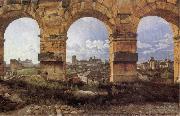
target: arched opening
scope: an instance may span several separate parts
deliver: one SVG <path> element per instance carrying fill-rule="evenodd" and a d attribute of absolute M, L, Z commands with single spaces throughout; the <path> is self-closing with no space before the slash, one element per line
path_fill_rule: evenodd
<path fill-rule="evenodd" d="M 31 18 L 25 17 L 24 18 L 20 18 L 15 20 L 9 24 L 5 31 L 4 36 L 4 55 L 5 69 L 6 75 L 33 75 L 38 73 L 39 63 L 38 59 L 38 55 L 40 52 L 40 40 L 39 36 L 40 34 L 40 30 L 37 21 Z"/>
<path fill-rule="evenodd" d="M 109 34 L 105 24 L 96 18 L 89 17 L 85 17 L 79 19 L 72 24 L 69 29 L 67 33 L 68 38 L 66 42 L 66 74 L 67 78 L 79 78 L 84 82 L 88 84 L 89 83 L 95 83 L 104 82 L 108 81 L 110 75 L 109 54 Z"/>
<path fill-rule="evenodd" d="M 173 33 L 172 29 L 170 25 L 167 21 L 160 17 L 154 16 L 148 16 L 143 18 L 142 18 L 138 26 L 138 31 L 137 29 L 138 37 L 138 52 L 139 56 L 138 65 L 138 73 L 144 77 L 149 77 L 145 79 L 156 81 L 154 80 L 168 80 L 173 81 L 174 75 L 174 50 Z"/>

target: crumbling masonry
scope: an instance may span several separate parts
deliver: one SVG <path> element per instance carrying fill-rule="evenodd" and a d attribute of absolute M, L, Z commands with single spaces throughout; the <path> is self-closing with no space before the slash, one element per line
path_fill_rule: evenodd
<path fill-rule="evenodd" d="M 136 80 L 136 64 L 138 59 L 137 50 L 137 27 L 139 23 L 140 19 L 146 16 L 159 16 L 163 18 L 171 24 L 174 34 L 174 41 L 175 45 L 174 54 L 175 58 L 174 65 L 175 69 L 174 80 L 177 81 L 180 76 L 180 33 L 180 4 L 179 0 L 5 0 L 0 2 L 0 58 L 0 74 L 3 75 L 4 71 L 3 59 L 4 55 L 4 34 L 5 30 L 9 24 L 14 20 L 23 17 L 29 17 L 35 19 L 38 23 L 40 27 L 41 31 L 41 45 L 40 43 L 41 53 L 39 54 L 39 58 L 41 65 L 42 72 L 48 72 L 48 78 L 56 80 L 61 80 L 65 78 L 66 50 L 67 31 L 72 23 L 78 19 L 84 17 L 93 17 L 98 19 L 105 23 L 107 27 L 109 32 L 110 48 L 110 62 L 111 72 L 110 81 L 114 82 L 131 81 Z"/>

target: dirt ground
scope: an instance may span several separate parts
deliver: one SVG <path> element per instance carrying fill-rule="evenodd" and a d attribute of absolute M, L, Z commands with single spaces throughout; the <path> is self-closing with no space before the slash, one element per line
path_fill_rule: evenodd
<path fill-rule="evenodd" d="M 162 84 L 142 83 L 132 83 L 130 84 L 126 83 L 113 86 L 105 85 L 101 85 L 98 89 L 108 94 L 98 94 L 97 96 L 88 98 L 80 97 L 78 98 L 73 95 L 69 89 L 65 87 L 59 88 L 49 88 L 38 86 L 32 85 L 22 81 L 15 80 L 11 80 L 7 81 L 1 80 L 0 83 L 0 115 L 51 115 L 112 115 L 155 115 L 159 116 L 160 115 L 175 116 L 179 115 L 179 85 L 166 85 Z"/>

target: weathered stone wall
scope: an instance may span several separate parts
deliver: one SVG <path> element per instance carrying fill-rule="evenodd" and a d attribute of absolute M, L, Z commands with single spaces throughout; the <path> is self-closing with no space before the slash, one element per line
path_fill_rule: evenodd
<path fill-rule="evenodd" d="M 136 52 L 137 50 L 136 42 L 137 44 L 136 38 L 136 34 L 135 34 L 132 32 L 128 31 L 128 34 L 127 31 L 122 31 L 124 30 L 122 26 L 120 29 L 120 32 L 119 29 L 118 30 L 114 35 L 113 33 L 113 40 L 111 40 L 110 45 L 110 51 L 112 51 L 110 55 L 110 59 L 111 73 L 110 81 L 113 82 L 131 81 L 137 80 L 136 79 L 137 74 L 136 71 L 136 62 L 138 61 L 138 57 Z M 120 27 L 116 27 L 118 28 Z"/>
<path fill-rule="evenodd" d="M 176 36 L 174 42 L 174 80 L 176 83 L 177 79 L 179 83 L 180 81 L 180 36 Z"/>
<path fill-rule="evenodd" d="M 176 31 L 180 28 L 179 19 L 180 15 L 178 9 L 179 9 L 178 2 L 180 0 L 40 0 L 30 3 L 22 3 L 18 1 L 13 3 L 11 3 L 7 0 L 1 8 L 0 6 L 0 18 L 1 34 L 0 60 L 3 61 L 3 35 L 6 28 L 10 22 L 18 18 L 23 17 L 30 17 L 36 20 L 39 24 L 41 31 L 41 46 L 40 44 L 41 52 L 39 58 L 41 64 L 42 72 L 48 72 L 48 77 L 51 79 L 60 80 L 65 78 L 66 49 L 67 32 L 72 23 L 78 19 L 84 17 L 93 17 L 98 19 L 105 23 L 109 32 L 110 46 L 110 55 L 111 75 L 110 80 L 114 82 L 125 81 L 130 80 L 134 80 L 136 76 L 137 48 L 137 42 L 136 37 L 137 27 L 141 18 L 145 16 L 153 15 L 162 17 L 172 24 L 174 32 L 177 36 L 179 31 Z M 3 70 L 1 70 L 2 64 L 0 64 L 0 74 L 3 74 Z M 176 52 L 178 55 L 179 51 L 177 49 Z M 179 72 L 176 68 L 175 73 Z M 133 57 L 127 59 L 128 56 Z M 175 49 L 179 48 L 177 45 Z M 128 53 L 125 56 L 124 53 Z"/>
<path fill-rule="evenodd" d="M 45 73 L 46 75 L 47 73 L 47 79 L 50 80 L 62 80 L 60 81 L 65 80 L 65 67 L 63 63 L 64 62 L 54 61 L 45 61 L 47 62 L 41 61 L 41 68 L 42 70 L 41 71 Z"/>
<path fill-rule="evenodd" d="M 0 39 L 0 76 L 3 76 L 4 74 L 4 48 L 3 50 L 4 44 L 2 43 L 4 43 L 3 39 Z"/>
<path fill-rule="evenodd" d="M 17 72 L 17 70 L 19 70 L 23 68 L 22 64 L 17 60 L 15 59 L 11 59 L 10 62 L 10 70 L 13 72 Z"/>

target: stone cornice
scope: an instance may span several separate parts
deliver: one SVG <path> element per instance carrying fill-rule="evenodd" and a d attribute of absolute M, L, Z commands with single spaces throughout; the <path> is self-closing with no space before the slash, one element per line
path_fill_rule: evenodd
<path fill-rule="evenodd" d="M 114 53 L 114 57 L 113 61 L 116 62 L 123 62 L 121 63 L 126 62 L 128 63 L 129 62 L 137 62 L 138 60 L 138 54 L 137 53 L 123 52 L 116 52 Z"/>
<path fill-rule="evenodd" d="M 111 35 L 114 39 L 124 39 L 129 38 L 127 39 L 132 38 L 135 40 L 136 40 L 137 34 L 132 32 L 116 33 L 118 32 L 115 33 Z"/>
<path fill-rule="evenodd" d="M 56 61 L 63 62 L 64 61 L 63 56 L 65 55 L 61 53 L 47 52 L 46 53 L 42 53 L 38 55 L 38 60 L 41 61 Z"/>

